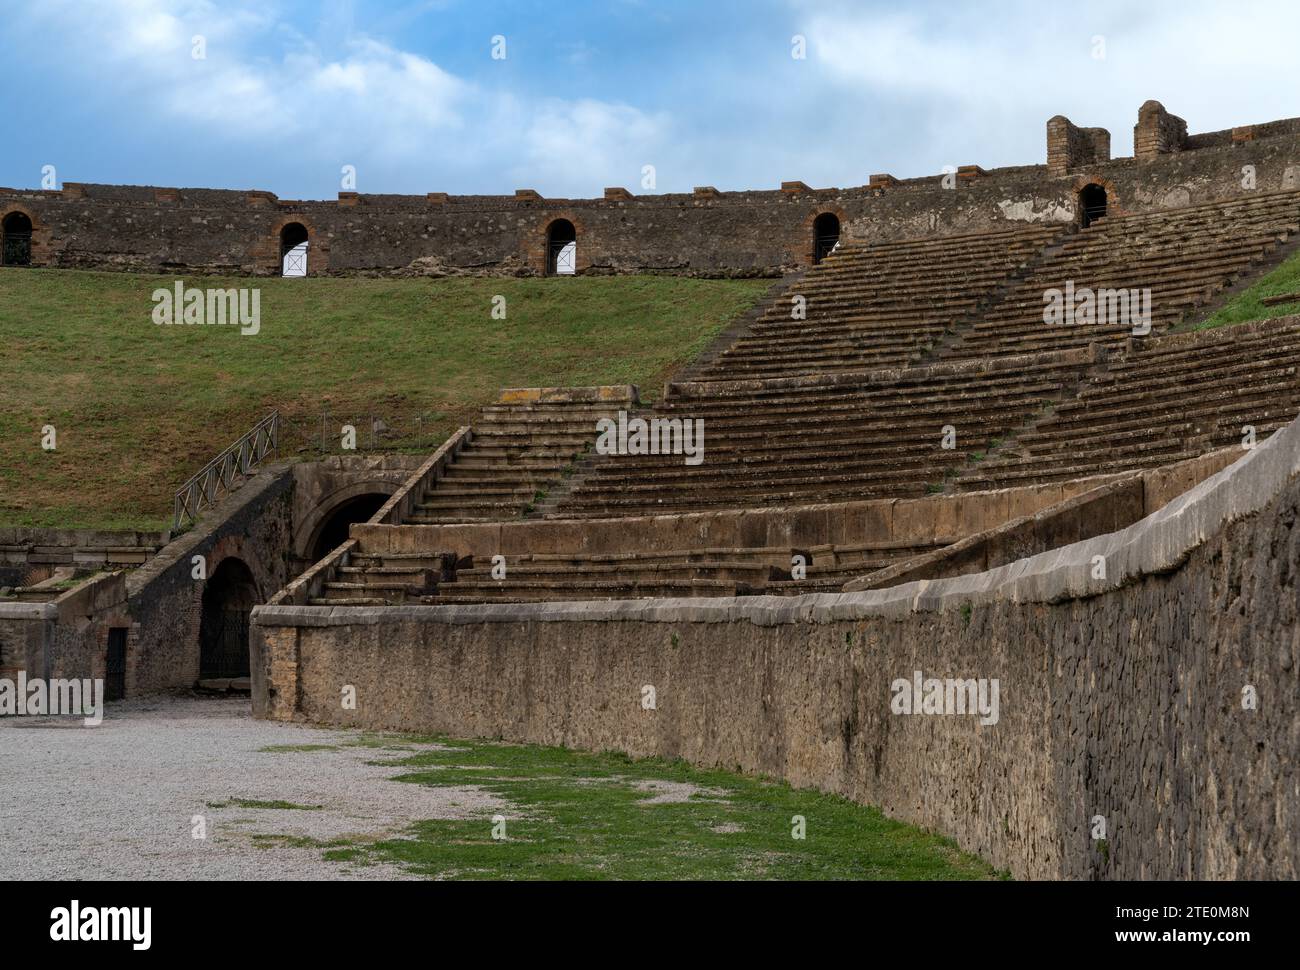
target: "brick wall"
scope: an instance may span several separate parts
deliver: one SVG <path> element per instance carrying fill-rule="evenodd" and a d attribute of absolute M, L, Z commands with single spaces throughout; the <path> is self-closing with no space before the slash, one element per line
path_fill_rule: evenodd
<path fill-rule="evenodd" d="M 1188 137 L 1188 128 L 1185 120 L 1166 111 L 1161 103 L 1153 100 L 1145 102 L 1139 112 L 1139 120 L 1134 129 L 1134 152 L 1137 159 L 1149 159 L 1165 154 L 1182 151 L 1186 145 Z"/>
<path fill-rule="evenodd" d="M 548 199 L 530 191 L 508 196 L 397 195 L 348 193 L 333 201 L 287 201 L 268 193 L 67 183 L 61 192 L 0 190 L 0 214 L 16 209 L 28 212 L 34 223 L 34 261 L 37 265 L 189 273 L 277 274 L 281 228 L 300 221 L 310 232 L 309 266 L 311 274 L 537 274 L 544 271 L 547 228 L 554 219 L 566 218 L 578 228 L 578 268 L 585 273 L 658 272 L 704 276 L 777 275 L 811 263 L 811 223 L 822 212 L 838 215 L 845 240 L 891 240 L 979 231 L 1027 221 L 1073 221 L 1077 175 L 1107 179 L 1123 193 L 1126 212 L 1240 195 L 1242 165 L 1256 165 L 1258 192 L 1292 187 L 1300 177 L 1300 123 L 1286 121 L 1236 128 L 1224 137 L 1187 135 L 1186 124 L 1153 100 L 1142 107 L 1135 131 L 1138 159 L 1110 159 L 1109 133 L 1099 128 L 1079 128 L 1060 115 L 1048 123 L 1047 164 L 984 170 L 977 165 L 963 165 L 958 178 L 944 181 L 939 173 L 909 180 L 874 175 L 872 184 L 848 188 L 811 188 L 796 180 L 769 191 L 720 192 L 705 186 L 689 194 L 637 196 L 620 189 L 593 199 Z"/>
<path fill-rule="evenodd" d="M 1104 128 L 1079 128 L 1063 116 L 1056 116 L 1047 122 L 1047 170 L 1049 175 L 1056 176 L 1064 175 L 1082 166 L 1108 162 L 1111 158 L 1110 133 Z"/>

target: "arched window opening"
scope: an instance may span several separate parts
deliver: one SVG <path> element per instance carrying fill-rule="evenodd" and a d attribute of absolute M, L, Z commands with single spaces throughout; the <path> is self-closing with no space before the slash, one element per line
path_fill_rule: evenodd
<path fill-rule="evenodd" d="M 30 266 L 32 257 L 32 232 L 33 228 L 31 220 L 24 212 L 10 212 L 0 223 L 0 265 L 9 266 Z"/>
<path fill-rule="evenodd" d="M 840 221 L 834 213 L 823 213 L 814 220 L 814 241 L 813 260 L 816 265 L 833 253 L 838 246 L 840 234 Z"/>
<path fill-rule="evenodd" d="M 557 219 L 549 225 L 547 232 L 547 275 L 574 275 L 576 271 L 576 229 L 570 221 L 563 219 Z"/>
<path fill-rule="evenodd" d="M 318 562 L 349 538 L 349 529 L 352 524 L 367 522 L 390 499 L 387 494 L 371 493 L 355 497 L 341 503 L 329 516 L 320 527 L 310 553 L 313 562 Z"/>
<path fill-rule="evenodd" d="M 280 235 L 280 247 L 282 266 L 282 276 L 287 277 L 307 277 L 308 262 L 309 233 L 305 226 L 295 222 L 283 226 Z"/>
<path fill-rule="evenodd" d="M 1105 188 L 1094 183 L 1084 187 L 1079 194 L 1079 202 L 1080 222 L 1082 227 L 1086 228 L 1101 219 L 1105 218 L 1107 214 L 1108 198 Z"/>
<path fill-rule="evenodd" d="M 200 680 L 206 680 L 248 677 L 250 672 L 249 625 L 251 611 L 258 598 L 257 586 L 251 572 L 243 561 L 233 557 L 222 560 L 206 584 L 203 592 L 200 626 Z"/>

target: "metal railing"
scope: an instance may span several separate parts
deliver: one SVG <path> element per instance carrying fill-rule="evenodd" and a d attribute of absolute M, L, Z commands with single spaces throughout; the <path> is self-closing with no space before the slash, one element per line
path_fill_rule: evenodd
<path fill-rule="evenodd" d="M 238 479 L 250 475 L 257 465 L 271 452 L 278 458 L 280 423 L 279 410 L 273 412 L 257 424 L 237 441 L 212 460 L 175 492 L 173 532 L 179 531 L 183 524 L 193 523 L 203 510 L 214 505 L 219 494 L 230 489 Z"/>

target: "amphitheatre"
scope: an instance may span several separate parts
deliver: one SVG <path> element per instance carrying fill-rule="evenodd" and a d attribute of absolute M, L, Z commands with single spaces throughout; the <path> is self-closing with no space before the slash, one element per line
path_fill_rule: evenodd
<path fill-rule="evenodd" d="M 597 198 L 340 193 L 335 201 L 289 201 L 264 192 L 65 183 L 56 190 L 1 189 L 0 319 L 30 356 L 64 353 L 18 306 L 60 314 L 60 285 L 89 287 L 86 315 L 130 304 L 132 336 L 107 335 L 91 380 L 46 374 L 47 386 L 100 404 L 56 413 L 56 396 L 0 404 L 0 677 L 102 678 L 113 701 L 193 689 L 249 691 L 256 719 L 374 732 L 409 732 L 676 760 L 838 795 L 939 835 L 1018 879 L 1294 879 L 1300 875 L 1300 790 L 1297 786 L 1300 539 L 1300 118 L 1197 134 L 1156 100 L 1137 111 L 1133 157 L 1112 157 L 1110 133 L 1056 116 L 1046 123 L 1046 162 L 986 171 L 975 163 L 916 178 L 875 174 L 862 186 L 637 195 L 614 186 Z M 445 301 L 472 306 L 490 395 L 407 420 L 402 398 L 422 392 L 426 360 L 376 322 L 434 284 Z M 141 364 L 140 340 L 167 340 L 157 355 L 189 368 L 229 346 L 297 374 L 283 320 L 300 292 L 318 310 L 351 291 L 371 301 L 309 342 L 321 373 L 359 390 L 296 404 L 250 362 L 215 362 L 192 390 Z M 203 333 L 202 353 L 183 343 L 190 327 L 154 328 L 147 294 L 175 277 L 194 287 L 264 287 L 259 334 Z M 640 419 L 700 430 L 690 461 L 669 448 L 596 448 L 600 430 Z M 625 367 L 600 335 L 604 294 L 617 294 L 655 350 Z M 550 326 L 564 347 L 593 347 L 580 366 L 500 336 Z M 191 400 L 184 422 L 109 395 L 120 376 L 148 401 Z M 455 329 L 423 316 L 431 356 L 452 358 Z M 350 341 L 383 345 L 375 360 L 353 359 Z M 45 425 L 62 443 L 42 452 Z"/>

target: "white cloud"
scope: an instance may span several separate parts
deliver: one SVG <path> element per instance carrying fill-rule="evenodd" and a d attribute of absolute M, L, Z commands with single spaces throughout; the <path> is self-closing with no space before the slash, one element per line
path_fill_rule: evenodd
<path fill-rule="evenodd" d="M 623 73 L 611 40 L 567 39 L 529 64 L 524 57 L 470 74 L 405 48 L 405 26 L 438 0 L 384 10 L 374 35 L 356 32 L 347 3 L 303 19 L 286 0 L 46 0 L 5 7 L 0 49 L 21 28 L 23 57 L 55 79 L 58 91 L 85 89 L 124 130 L 122 143 L 148 141 L 154 125 L 175 153 L 140 160 L 122 145 L 105 146 L 120 171 L 185 182 L 184 158 L 217 156 L 244 186 L 328 195 L 340 164 L 357 166 L 361 191 L 504 191 L 529 185 L 548 195 L 592 196 L 605 184 L 639 189 L 641 166 L 656 165 L 659 191 L 683 191 L 695 184 L 761 189 L 795 177 L 816 185 L 861 185 L 875 171 L 906 177 L 938 172 L 943 164 L 1019 165 L 1044 160 L 1046 119 L 1061 112 L 1080 125 L 1108 127 L 1116 155 L 1127 154 L 1139 104 L 1156 97 L 1199 132 L 1300 114 L 1300 64 L 1291 51 L 1300 29 L 1300 3 L 1242 0 L 1230 6 L 1214 0 L 1103 0 L 1064 7 L 1028 0 L 901 5 L 843 0 L 771 0 L 755 5 L 753 22 L 716 40 L 703 60 L 687 35 L 651 69 L 633 58 Z M 655 15 L 688 29 L 701 15 L 684 1 L 654 6 Z M 807 61 L 791 61 L 787 39 L 796 31 L 810 40 Z M 191 60 L 190 37 L 207 37 L 208 59 Z M 567 81 L 538 80 L 567 61 Z M 1093 36 L 1106 39 L 1106 59 L 1091 57 Z M 107 176 L 82 169 L 66 176 L 91 181 Z"/>
<path fill-rule="evenodd" d="M 955 4 L 899 10 L 892 8 L 864 10 L 859 4 L 794 1 L 792 5 L 805 17 L 811 61 L 850 98 L 914 98 L 932 119 L 943 119 L 944 138 L 973 145 L 991 140 L 976 134 L 981 127 L 1007 131 L 1012 114 L 1018 143 L 1028 136 L 1026 121 L 1064 113 L 1079 124 L 1109 127 L 1115 154 L 1127 153 L 1139 105 L 1150 97 L 1163 101 L 1168 109 L 1187 118 L 1193 132 L 1299 115 L 1295 94 L 1300 87 L 1300 67 L 1294 53 L 1295 37 L 1300 34 L 1300 6 L 1293 3 L 1242 2 L 1229 5 L 1209 0 L 1137 5 L 1117 0 L 1063 6 L 1032 2 L 1001 2 L 963 8 Z M 1104 38 L 1105 58 L 1094 58 L 1094 37 Z M 1032 126 L 1032 139 L 1041 141 L 1038 125 Z"/>
<path fill-rule="evenodd" d="M 603 178 L 603 184 L 624 186 L 639 192 L 642 165 L 663 163 L 669 140 L 669 120 L 663 115 L 649 116 L 630 106 L 589 99 L 574 101 L 549 100 L 538 107 L 525 133 L 526 154 L 516 172 L 517 178 L 534 179 L 551 184 L 567 184 L 584 197 L 600 190 L 592 185 L 593 178 Z"/>
<path fill-rule="evenodd" d="M 217 5 L 205 0 L 47 0 L 30 15 L 33 25 L 59 36 L 68 68 L 94 78 L 97 85 L 121 85 L 123 100 L 141 113 L 161 111 L 193 129 L 191 138 L 215 131 L 224 139 L 292 141 L 300 157 L 356 165 L 362 173 L 416 166 L 433 187 L 443 184 L 438 171 L 471 172 L 489 159 L 545 192 L 590 195 L 596 182 L 635 171 L 665 135 L 666 122 L 629 106 L 592 99 L 528 98 L 486 89 L 455 76 L 427 58 L 360 34 L 343 39 L 335 56 L 327 56 L 270 6 Z M 197 33 L 206 37 L 207 55 L 202 61 L 191 58 L 191 38 Z M 391 191 L 391 185 L 361 184 L 362 190 Z"/>

